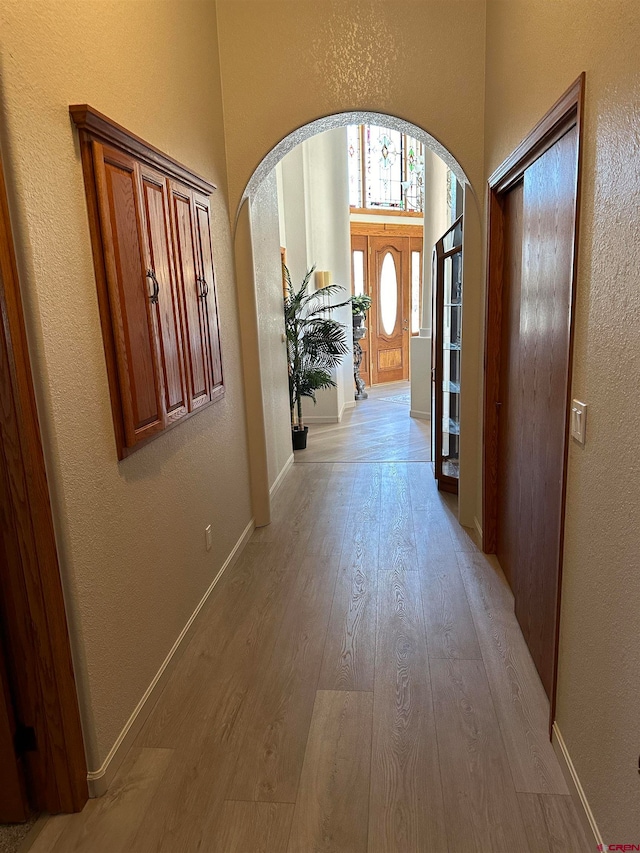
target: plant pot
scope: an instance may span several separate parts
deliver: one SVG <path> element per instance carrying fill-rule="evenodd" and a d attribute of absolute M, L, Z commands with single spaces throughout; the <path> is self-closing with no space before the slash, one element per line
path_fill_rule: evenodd
<path fill-rule="evenodd" d="M 358 328 L 362 326 L 364 322 L 364 314 L 353 314 L 353 326 L 354 328 Z"/>
<path fill-rule="evenodd" d="M 306 449 L 307 443 L 308 426 L 304 426 L 304 429 L 292 428 L 292 440 L 293 450 L 299 450 Z"/>

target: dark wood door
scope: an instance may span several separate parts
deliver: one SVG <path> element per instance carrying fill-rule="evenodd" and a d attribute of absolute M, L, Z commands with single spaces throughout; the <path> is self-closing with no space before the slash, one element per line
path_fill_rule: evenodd
<path fill-rule="evenodd" d="M 176 250 L 176 276 L 182 307 L 184 347 L 189 393 L 189 408 L 194 409 L 208 402 L 210 398 L 212 381 L 210 364 L 209 343 L 202 303 L 206 297 L 208 285 L 201 275 L 197 259 L 195 212 L 192 191 L 171 181 L 171 209 Z"/>
<path fill-rule="evenodd" d="M 163 429 L 162 397 L 159 362 L 150 299 L 152 285 L 143 264 L 143 237 L 136 161 L 123 153 L 94 142 L 93 146 L 97 197 L 107 282 L 113 327 L 119 382 L 122 393 L 123 417 L 126 445 L 132 447 Z"/>
<path fill-rule="evenodd" d="M 498 555 L 514 590 L 516 615 L 547 693 L 551 696 L 554 681 L 563 505 L 563 492 L 570 351 L 573 255 L 577 183 L 577 131 L 575 126 L 524 171 L 524 180 L 505 197 L 505 259 L 498 440 L 498 492 L 497 525 Z"/>
<path fill-rule="evenodd" d="M 30 813 L 26 798 L 26 788 L 22 768 L 17 758 L 14 746 L 16 734 L 16 720 L 13 708 L 3 646 L 2 636 L 0 634 L 0 823 L 15 823 L 25 821 Z"/>
<path fill-rule="evenodd" d="M 224 394 L 224 382 L 221 349 L 218 298 L 211 238 L 211 219 L 209 198 L 194 192 L 197 256 L 203 292 L 199 305 L 203 338 L 207 351 L 212 380 L 211 399 L 216 399 Z"/>
<path fill-rule="evenodd" d="M 409 379 L 410 267 L 410 237 L 370 237 L 371 257 L 371 288 L 372 304 L 369 316 L 370 330 L 371 376 L 373 384 Z"/>
<path fill-rule="evenodd" d="M 146 266 L 154 288 L 151 301 L 156 343 L 159 353 L 163 391 L 163 404 L 166 421 L 170 423 L 184 416 L 188 412 L 187 392 L 177 292 L 171 247 L 171 235 L 167 178 L 144 166 L 140 167 L 141 175 L 144 214 Z"/>

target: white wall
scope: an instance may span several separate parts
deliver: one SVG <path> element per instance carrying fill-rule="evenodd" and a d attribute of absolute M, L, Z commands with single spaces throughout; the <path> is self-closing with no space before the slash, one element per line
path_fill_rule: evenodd
<path fill-rule="evenodd" d="M 275 169 L 263 182 L 251 203 L 251 226 L 256 294 L 259 308 L 258 315 L 258 328 L 269 487 L 273 486 L 292 453 L 286 352 L 286 345 L 282 339 L 284 329 L 282 275 L 280 257 L 280 244 L 277 178 Z"/>
<path fill-rule="evenodd" d="M 449 224 L 447 197 L 447 180 L 448 168 L 442 159 L 429 149 L 425 149 L 425 205 L 423 251 L 423 293 L 421 327 L 418 337 L 412 337 L 410 345 L 411 394 L 411 415 L 415 417 L 429 418 L 431 405 L 431 357 L 432 313 L 432 253 L 435 242 L 441 237 Z"/>
<path fill-rule="evenodd" d="M 294 284 L 299 284 L 307 269 L 315 264 L 317 270 L 330 270 L 333 283 L 341 284 L 346 290 L 332 298 L 332 303 L 337 304 L 348 298 L 350 291 L 350 243 L 346 128 L 337 128 L 317 135 L 299 145 L 281 161 L 280 167 L 282 178 L 279 184 L 281 195 L 280 201 L 284 232 L 279 236 L 287 251 L 287 262 Z M 337 387 L 318 391 L 316 407 L 310 399 L 303 402 L 304 421 L 338 421 L 345 407 L 353 405 L 353 375 L 351 313 L 347 305 L 331 315 L 346 325 L 350 351 L 334 374 Z"/>

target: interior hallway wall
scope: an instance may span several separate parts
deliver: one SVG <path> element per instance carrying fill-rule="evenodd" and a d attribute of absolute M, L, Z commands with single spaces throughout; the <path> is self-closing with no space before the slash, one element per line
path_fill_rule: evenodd
<path fill-rule="evenodd" d="M 433 269 L 432 256 L 434 245 L 449 225 L 449 212 L 447 193 L 448 168 L 442 159 L 432 151 L 425 149 L 424 184 L 425 203 L 423 245 L 423 282 L 422 305 L 419 336 L 411 338 L 410 345 L 411 373 L 411 415 L 428 419 L 431 413 L 431 361 Z"/>
<path fill-rule="evenodd" d="M 2 141 L 29 335 L 90 771 L 97 771 L 209 585 L 251 518 L 236 299 L 226 186 L 222 107 L 217 54 L 215 6 L 209 3 L 105 0 L 97 4 L 76 0 L 5 0 L 0 7 L 0 55 L 2 63 Z M 226 397 L 121 462 L 117 462 L 78 143 L 67 108 L 74 103 L 88 103 L 220 186 L 212 197 L 213 239 L 219 300 Z M 205 525 L 212 524 L 213 549 L 205 551 Z"/>
<path fill-rule="evenodd" d="M 276 169 L 262 183 L 251 203 L 251 221 L 255 282 L 258 304 L 258 329 L 262 377 L 263 404 L 266 436 L 269 487 L 273 486 L 279 474 L 283 470 L 292 454 L 290 423 L 286 343 L 282 339 L 285 329 L 284 324 L 282 274 L 280 255 L 280 236 Z"/>
<path fill-rule="evenodd" d="M 575 344 L 572 395 L 589 405 L 586 446 L 570 443 L 558 691 L 557 721 L 606 842 L 637 842 L 640 837 L 637 692 L 640 681 L 640 575 L 638 571 L 640 500 L 640 459 L 635 436 L 640 425 L 640 404 L 636 395 L 640 370 L 639 207 L 640 167 L 638 121 L 640 110 L 640 73 L 637 56 L 640 39 L 640 19 L 636 0 L 580 0 L 512 2 L 489 0 L 487 34 L 486 175 L 492 172 L 583 70 L 587 71 Z"/>
<path fill-rule="evenodd" d="M 315 265 L 317 269 L 331 272 L 333 283 L 341 285 L 345 289 L 330 298 L 331 304 L 336 305 L 348 299 L 350 292 L 350 241 L 346 128 L 338 128 L 315 135 L 299 145 L 283 158 L 278 168 L 282 174 L 280 204 L 284 222 L 284 229 L 279 238 L 287 250 L 287 264 L 295 287 L 299 286 L 307 270 Z M 317 406 L 309 399 L 303 400 L 303 414 L 305 421 L 336 421 L 341 417 L 346 406 L 353 407 L 352 321 L 349 307 L 345 306 L 332 312 L 331 316 L 345 325 L 349 351 L 338 368 L 334 372 L 335 387 L 316 392 Z M 315 277 L 310 281 L 310 289 L 315 288 Z"/>
<path fill-rule="evenodd" d="M 481 217 L 484 200 L 484 94 L 485 0 L 438 0 L 379 2 L 323 0 L 300 0 L 295 4 L 282 0 L 217 0 L 228 175 L 231 209 L 235 211 L 248 181 L 263 158 L 288 134 L 317 118 L 345 111 L 368 110 L 397 116 L 427 130 L 451 152 L 471 181 L 473 190 L 467 189 L 467 236 L 465 240 L 465 287 L 463 372 L 460 519 L 470 526 L 481 514 L 477 503 L 478 411 L 483 293 Z"/>

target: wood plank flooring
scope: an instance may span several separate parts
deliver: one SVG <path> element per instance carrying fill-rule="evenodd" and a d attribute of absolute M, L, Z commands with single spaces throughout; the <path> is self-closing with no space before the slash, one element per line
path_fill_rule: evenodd
<path fill-rule="evenodd" d="M 309 424 L 308 446 L 304 451 L 296 451 L 296 462 L 331 462 L 430 461 L 431 425 L 429 420 L 410 418 L 410 382 L 394 382 L 367 388 L 368 400 L 356 401 L 355 408 L 345 410 L 341 423 Z"/>
<path fill-rule="evenodd" d="M 479 553 L 469 532 L 459 529 L 450 500 L 437 492 L 430 463 L 311 463 L 294 465 L 274 501 L 272 526 L 256 532 L 235 566 L 226 573 L 204 607 L 192 639 L 108 794 L 73 817 L 55 818 L 35 840 L 32 853 L 338 853 L 539 853 L 589 850 L 546 733 L 548 702 L 513 615 L 513 598 L 496 563 Z"/>

